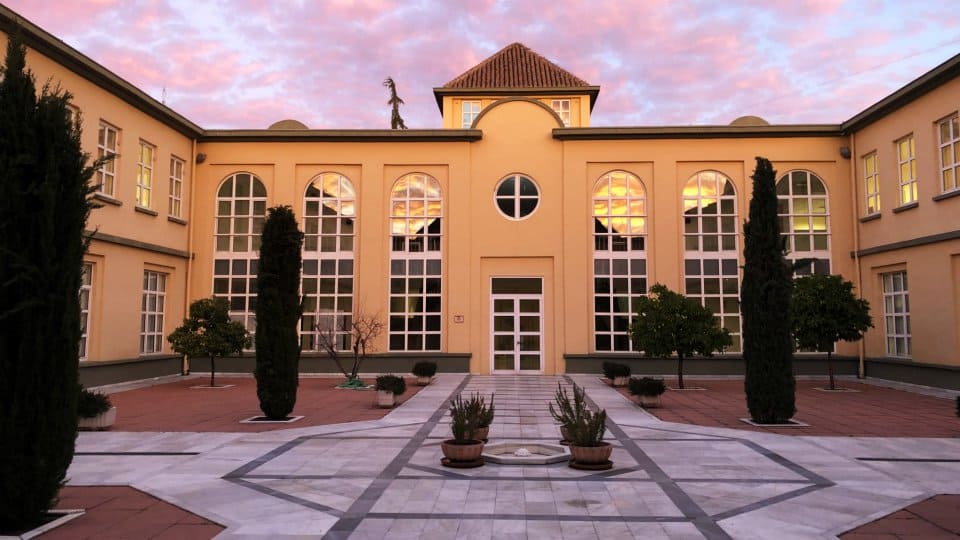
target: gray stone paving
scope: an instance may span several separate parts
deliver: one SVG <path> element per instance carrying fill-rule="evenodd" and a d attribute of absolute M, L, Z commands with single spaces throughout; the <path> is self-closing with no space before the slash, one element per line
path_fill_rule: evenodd
<path fill-rule="evenodd" d="M 828 538 L 935 493 L 960 493 L 960 439 L 905 439 L 794 437 L 660 422 L 591 376 L 547 377 L 539 376 L 495 377 L 440 375 L 435 382 L 381 420 L 284 430 L 255 434 L 82 432 L 68 482 L 75 485 L 131 485 L 228 527 L 220 538 L 326 537 L 331 539 L 566 538 Z M 601 472 L 577 471 L 564 465 L 488 465 L 475 469 L 450 469 L 440 466 L 440 441 L 450 436 L 446 401 L 459 391 L 496 394 L 497 417 L 490 432 L 491 441 L 556 442 L 560 432 L 546 410 L 558 383 L 567 385 L 573 381 L 586 387 L 590 403 L 608 410 L 614 469 Z"/>

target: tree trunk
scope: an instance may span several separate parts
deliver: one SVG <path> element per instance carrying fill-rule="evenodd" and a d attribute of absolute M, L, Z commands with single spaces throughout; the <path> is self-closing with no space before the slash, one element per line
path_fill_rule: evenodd
<path fill-rule="evenodd" d="M 829 378 L 829 390 L 835 390 L 834 372 L 833 368 L 832 363 L 831 351 L 827 350 L 827 363 Z"/>
<path fill-rule="evenodd" d="M 210 387 L 214 387 L 215 386 L 214 381 L 215 371 L 215 356 L 211 356 L 210 359 L 211 364 L 210 369 L 211 370 L 210 377 Z"/>
<path fill-rule="evenodd" d="M 684 356 L 678 354 L 678 389 L 684 389 L 683 372 L 683 364 Z"/>

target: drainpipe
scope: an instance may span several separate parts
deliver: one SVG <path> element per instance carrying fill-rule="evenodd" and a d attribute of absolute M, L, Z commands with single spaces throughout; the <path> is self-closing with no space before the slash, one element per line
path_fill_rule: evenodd
<path fill-rule="evenodd" d="M 855 165 L 858 154 L 856 149 L 855 136 L 855 132 L 849 134 L 849 140 L 851 156 L 850 161 L 850 176 L 853 183 L 852 211 L 854 248 L 853 254 L 854 258 L 855 271 L 854 278 L 858 296 L 863 298 L 861 268 L 861 263 L 859 253 L 860 249 L 859 226 L 859 202 L 860 198 L 859 187 L 859 179 L 856 174 L 856 169 Z M 862 379 L 865 378 L 865 343 L 862 337 L 858 343 L 858 378 Z"/>
<path fill-rule="evenodd" d="M 193 246 L 193 233 L 195 214 L 195 194 L 197 182 L 196 173 L 197 139 L 193 137 L 190 164 L 189 219 L 187 227 L 188 238 L 187 241 L 187 253 L 190 255 L 187 261 L 184 298 L 184 307 L 186 311 L 186 316 L 189 316 L 190 294 L 191 289 L 194 259 Z M 181 375 L 190 375 L 190 366 L 188 357 L 184 354 Z"/>

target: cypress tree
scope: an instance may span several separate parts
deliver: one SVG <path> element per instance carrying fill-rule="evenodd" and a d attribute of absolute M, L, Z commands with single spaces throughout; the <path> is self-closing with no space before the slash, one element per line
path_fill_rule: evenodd
<path fill-rule="evenodd" d="M 73 457 L 77 426 L 78 350 L 81 333 L 79 297 L 83 255 L 88 245 L 83 233 L 92 206 L 90 180 L 99 162 L 88 165 L 89 156 L 81 150 L 79 122 L 75 123 L 68 107 L 72 96 L 62 89 L 45 86 L 38 97 L 32 72 L 25 67 L 26 50 L 16 32 L 9 37 L 0 90 L 0 530 L 0 534 L 37 526 L 56 498 Z"/>
<path fill-rule="evenodd" d="M 781 423 L 790 419 L 795 412 L 795 381 L 792 369 L 793 346 L 790 323 L 792 283 L 791 269 L 784 257 L 784 250 L 779 229 L 775 183 L 776 173 L 767 159 L 758 156 L 753 178 L 753 191 L 749 211 L 749 220 L 745 225 L 745 262 L 741 298 L 741 308 L 743 328 L 743 355 L 745 363 L 745 389 L 748 408 L 753 420 L 758 423 Z"/>
<path fill-rule="evenodd" d="M 261 410 L 270 419 L 282 419 L 287 417 L 295 405 L 298 382 L 300 350 L 297 328 L 302 314 L 302 306 L 299 294 L 303 234 L 298 229 L 294 213 L 288 205 L 269 208 L 262 235 L 257 283 L 258 289 L 257 297 L 256 366 L 257 391 Z"/>

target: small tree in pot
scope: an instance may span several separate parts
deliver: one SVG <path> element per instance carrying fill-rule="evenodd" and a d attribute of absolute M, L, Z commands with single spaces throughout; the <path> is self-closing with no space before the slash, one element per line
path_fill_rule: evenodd
<path fill-rule="evenodd" d="M 480 399 L 465 399 L 459 394 L 451 403 L 450 407 L 452 439 L 445 440 L 440 444 L 444 457 L 442 464 L 446 466 L 457 467 L 465 467 L 478 466 L 483 464 L 481 455 L 484 447 L 483 441 L 474 438 L 481 421 L 482 412 Z"/>
<path fill-rule="evenodd" d="M 606 412 L 602 409 L 595 413 L 587 408 L 584 389 L 574 383 L 572 401 L 564 388 L 558 386 L 556 397 L 557 408 L 549 404 L 550 414 L 557 420 L 561 422 L 567 433 L 573 458 L 570 463 L 572 468 L 608 469 L 613 466 L 609 459 L 612 453 L 612 448 L 609 443 L 602 441 L 605 433 Z"/>
<path fill-rule="evenodd" d="M 648 408 L 659 407 L 661 404 L 661 396 L 666 390 L 666 386 L 663 379 L 657 379 L 649 377 L 645 377 L 639 378 L 635 377 L 630 379 L 628 385 L 630 394 L 638 399 L 641 406 Z"/>
<path fill-rule="evenodd" d="M 376 378 L 375 387 L 377 394 L 377 403 L 382 408 L 390 408 L 394 406 L 396 402 L 396 396 L 401 395 L 406 392 L 406 383 L 403 378 L 395 375 L 381 375 Z"/>
<path fill-rule="evenodd" d="M 631 370 L 629 366 L 624 364 L 612 362 L 603 362 L 602 367 L 605 378 L 609 379 L 612 386 L 617 387 L 625 386 L 631 374 Z"/>
<path fill-rule="evenodd" d="M 432 378 L 437 372 L 437 365 L 435 362 L 425 361 L 415 363 L 412 369 L 412 373 L 417 377 L 417 385 L 421 386 L 425 386 L 430 383 Z"/>

